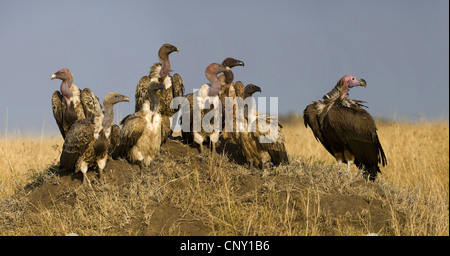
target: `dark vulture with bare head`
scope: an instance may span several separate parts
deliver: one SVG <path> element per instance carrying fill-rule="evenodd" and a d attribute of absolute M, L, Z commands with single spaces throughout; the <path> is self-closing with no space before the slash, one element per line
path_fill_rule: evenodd
<path fill-rule="evenodd" d="M 98 99 L 90 89 L 88 88 L 81 90 L 73 83 L 74 77 L 69 69 L 62 69 L 51 75 L 51 80 L 56 79 L 62 80 L 60 91 L 55 91 L 52 96 L 52 108 L 54 117 L 63 138 L 65 138 L 68 131 L 72 123 L 79 119 L 90 117 L 100 113 L 96 113 L 100 108 L 100 104 Z"/>
<path fill-rule="evenodd" d="M 146 102 L 150 103 L 147 90 L 151 81 L 165 85 L 165 90 L 161 90 L 157 92 L 159 101 L 159 111 L 162 117 L 162 130 L 161 128 L 162 136 L 162 144 L 172 134 L 171 123 L 171 119 L 175 112 L 170 106 L 173 98 L 184 94 L 184 86 L 181 78 L 177 73 L 174 81 L 170 75 L 171 69 L 171 64 L 168 56 L 173 52 L 178 52 L 179 48 L 170 44 L 163 44 L 158 52 L 159 63 L 155 63 L 150 69 L 150 74 L 147 76 L 143 76 L 137 84 L 135 97 L 136 101 L 135 106 L 135 113 L 141 110 Z"/>
<path fill-rule="evenodd" d="M 134 164 L 138 164 L 141 168 L 148 167 L 153 160 L 160 154 L 162 121 L 162 116 L 159 111 L 159 100 L 157 94 L 158 91 L 165 90 L 164 85 L 152 80 L 148 86 L 147 93 L 147 101 L 143 104 L 143 108 L 139 111 L 125 117 L 120 123 L 122 126 L 120 138 L 120 143 L 113 153 L 113 158 L 125 158 L 130 162 Z"/>
<path fill-rule="evenodd" d="M 339 80 L 333 90 L 323 96 L 323 101 L 315 101 L 306 107 L 303 113 L 304 123 L 306 127 L 310 127 L 317 140 L 321 142 L 328 152 L 335 157 L 335 158 L 342 169 L 342 163 L 347 163 L 347 170 L 350 171 L 350 166 L 354 163 L 357 167 L 363 171 L 363 176 L 373 182 L 381 171 L 378 165 L 380 163 L 384 166 L 388 163 L 377 134 L 377 130 L 374 120 L 365 109 L 362 101 L 348 99 L 348 92 L 351 87 L 360 86 L 366 87 L 366 81 L 363 79 L 358 79 L 354 76 L 346 75 Z"/>
<path fill-rule="evenodd" d="M 128 97 L 115 93 L 108 93 L 104 100 L 104 112 L 100 109 L 98 104 L 95 114 L 85 118 L 76 120 L 71 126 L 67 133 L 63 146 L 63 150 L 60 157 L 60 168 L 69 171 L 76 172 L 81 171 L 83 174 L 83 184 L 86 180 L 90 186 L 90 182 L 86 174 L 89 168 L 97 166 L 98 168 L 100 178 L 107 162 L 109 143 L 107 132 L 111 129 L 112 119 L 112 109 L 113 105 L 119 102 L 129 101 Z"/>
<path fill-rule="evenodd" d="M 289 162 L 285 146 L 285 138 L 283 133 L 281 124 L 276 121 L 273 116 L 260 114 L 253 107 L 251 102 L 242 106 L 238 102 L 234 102 L 233 109 L 233 132 L 230 133 L 232 139 L 240 148 L 251 168 L 255 166 L 263 170 L 266 163 L 271 163 L 274 165 L 278 165 Z M 229 92 L 229 97 L 235 99 L 239 96 L 245 100 L 256 92 L 261 92 L 261 88 L 253 84 L 248 84 L 244 89 L 241 96 L 239 91 L 236 90 L 235 86 L 231 86 Z M 243 111 L 243 113 L 238 113 Z"/>

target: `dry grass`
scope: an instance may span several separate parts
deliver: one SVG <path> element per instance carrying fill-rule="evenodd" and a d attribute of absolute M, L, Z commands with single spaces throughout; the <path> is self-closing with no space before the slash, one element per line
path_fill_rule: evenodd
<path fill-rule="evenodd" d="M 416 189 L 420 190 L 424 193 L 430 193 L 441 194 L 448 198 L 449 194 L 449 126 L 447 121 L 413 123 L 403 122 L 396 122 L 378 121 L 377 125 L 379 137 L 388 160 L 388 165 L 381 168 L 382 173 L 380 177 L 387 181 L 409 189 Z M 304 127 L 302 119 L 293 117 L 290 123 L 286 125 L 285 134 L 288 142 L 295 141 L 299 143 L 287 143 L 288 154 L 300 156 L 313 156 L 318 159 L 324 160 L 327 163 L 334 163 L 334 158 L 324 149 L 320 143 L 315 140 L 311 130 Z M 356 166 L 351 167 L 356 171 Z"/>
<path fill-rule="evenodd" d="M 27 176 L 46 169 L 50 165 L 58 161 L 63 142 L 64 142 L 60 135 L 46 138 L 42 137 L 27 137 L 15 135 L 7 139 L 3 138 L 0 138 L 0 198 L 14 193 L 18 187 L 23 187 L 26 181 L 28 182 Z"/>
<path fill-rule="evenodd" d="M 380 139 L 388 159 L 388 163 L 375 183 L 365 182 L 356 168 L 352 167 L 351 176 L 340 174 L 334 160 L 314 138 L 311 131 L 306 129 L 299 118 L 294 117 L 283 123 L 291 164 L 262 172 L 231 163 L 225 156 L 219 156 L 211 162 L 208 156 L 198 156 L 197 151 L 181 144 L 173 144 L 174 148 L 165 148 L 160 160 L 145 173 L 116 161 L 112 173 L 116 175 L 123 174 L 127 178 L 109 177 L 106 183 L 95 185 L 93 191 L 82 187 L 68 177 L 55 175 L 52 168 L 58 161 L 62 140 L 58 138 L 48 139 L 18 138 L 0 141 L 0 235 L 62 235 L 73 232 L 83 235 L 170 235 L 197 234 L 220 235 L 363 235 L 373 232 L 383 235 L 449 235 L 449 186 L 449 126 L 447 121 L 412 124 L 404 122 L 377 122 Z M 23 189 L 24 184 L 35 182 L 34 189 Z M 47 203 L 38 204 L 36 198 L 40 198 Z M 54 194 L 45 193 L 43 187 Z M 162 220 L 173 220 L 168 224 Z"/>

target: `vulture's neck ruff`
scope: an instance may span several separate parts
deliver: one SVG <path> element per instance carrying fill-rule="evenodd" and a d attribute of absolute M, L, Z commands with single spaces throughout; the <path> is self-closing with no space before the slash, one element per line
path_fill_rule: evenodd
<path fill-rule="evenodd" d="M 346 101 L 348 97 L 348 93 L 350 89 L 356 86 L 359 86 L 366 87 L 366 82 L 363 78 L 357 79 L 356 77 L 348 75 L 345 75 L 345 76 L 341 78 L 333 89 L 333 90 L 326 94 L 323 98 L 325 101 L 325 103 L 342 102 Z"/>
<path fill-rule="evenodd" d="M 325 95 L 324 94 L 323 98 L 325 101 L 326 102 L 333 102 L 345 100 L 348 96 L 348 87 L 346 87 L 344 86 L 344 82 L 341 78 L 341 80 L 339 80 L 335 87 L 329 92 Z"/>

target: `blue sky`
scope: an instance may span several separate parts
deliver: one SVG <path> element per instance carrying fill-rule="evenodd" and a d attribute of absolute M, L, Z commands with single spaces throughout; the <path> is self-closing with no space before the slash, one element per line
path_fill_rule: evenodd
<path fill-rule="evenodd" d="M 445 0 L 417 1 L 413 0 L 345 1 L 318 0 L 312 1 L 119 1 L 107 0 L 73 1 L 56 1 L 0 0 L 0 134 L 4 134 L 8 112 L 8 132 L 19 131 L 23 133 L 40 132 L 43 126 L 46 132 L 58 132 L 57 126 L 52 115 L 50 99 L 53 92 L 59 89 L 60 81 L 50 79 L 51 74 L 62 68 L 68 68 L 74 73 L 74 83 L 81 88 L 88 87 L 102 99 L 110 91 L 118 92 L 131 97 L 131 103 L 119 103 L 115 108 L 117 119 L 133 112 L 135 87 L 140 78 L 147 74 L 151 65 L 158 61 L 157 52 L 162 43 L 170 43 L 179 47 L 181 51 L 170 56 L 173 70 L 181 75 L 188 93 L 206 82 L 204 71 L 208 64 L 221 61 L 227 57 L 234 57 L 245 62 L 245 67 L 234 67 L 235 79 L 261 86 L 263 97 L 279 97 L 279 113 L 296 112 L 300 114 L 307 105 L 326 94 L 344 74 L 349 74 L 367 80 L 367 88 L 355 88 L 349 92 L 351 98 L 367 101 L 368 111 L 375 117 L 417 120 L 420 115 L 429 120 L 444 118 L 448 120 L 449 106 L 449 2 Z"/>

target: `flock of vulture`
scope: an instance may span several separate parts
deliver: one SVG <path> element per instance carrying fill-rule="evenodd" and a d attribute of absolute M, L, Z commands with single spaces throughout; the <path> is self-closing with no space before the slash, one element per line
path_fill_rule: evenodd
<path fill-rule="evenodd" d="M 184 84 L 179 74 L 170 75 L 171 70 L 169 55 L 173 52 L 178 52 L 178 47 L 165 43 L 158 51 L 159 62 L 153 65 L 148 76 L 142 76 L 137 85 L 135 95 L 135 113 L 128 115 L 120 122 L 121 128 L 114 123 L 113 105 L 120 102 L 130 102 L 130 97 L 111 92 L 106 95 L 101 106 L 98 98 L 89 88 L 79 89 L 73 82 L 73 76 L 70 70 L 62 69 L 52 75 L 51 79 L 62 79 L 60 91 L 54 91 L 52 98 L 52 107 L 54 116 L 64 141 L 63 148 L 60 158 L 60 168 L 71 172 L 83 172 L 83 183 L 91 184 L 86 174 L 88 169 L 97 168 L 100 179 L 109 157 L 116 159 L 124 159 L 143 168 L 150 166 L 152 162 L 160 153 L 161 145 L 171 138 L 174 125 L 172 118 L 176 112 L 181 112 L 182 138 L 184 143 L 198 145 L 200 153 L 204 153 L 203 142 L 209 142 L 212 152 L 215 153 L 215 146 L 220 136 L 231 140 L 241 149 L 250 168 L 256 167 L 263 169 L 266 164 L 280 165 L 288 162 L 282 125 L 273 121 L 271 116 L 259 114 L 251 104 L 233 104 L 231 116 L 225 114 L 226 101 L 234 102 L 240 98 L 244 100 L 257 92 L 261 92 L 261 88 L 253 84 L 243 85 L 241 81 L 234 82 L 234 76 L 231 68 L 245 65 L 242 61 L 232 58 L 226 58 L 221 64 L 213 63 L 207 66 L 205 74 L 209 82 L 202 85 L 197 92 L 185 95 Z M 347 163 L 348 171 L 353 163 L 361 170 L 366 179 L 373 181 L 380 171 L 378 164 L 386 165 L 386 158 L 378 138 L 374 121 L 368 112 L 363 109 L 363 101 L 347 99 L 349 89 L 356 86 L 366 86 L 366 81 L 346 74 L 338 82 L 332 90 L 319 100 L 307 106 L 303 113 L 305 127 L 311 128 L 315 137 L 337 161 L 342 170 L 342 163 Z M 222 120 L 210 119 L 212 123 L 225 125 L 225 116 L 234 125 L 231 130 L 195 128 L 195 120 L 202 120 L 212 111 L 220 111 Z M 173 107 L 173 100 L 181 97 L 185 105 Z M 273 138 L 268 141 L 260 141 L 264 136 Z M 240 111 L 244 112 L 243 119 L 238 115 Z M 239 123 L 245 129 L 236 129 Z M 201 111 L 192 111 L 197 108 Z"/>

